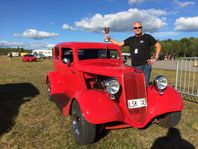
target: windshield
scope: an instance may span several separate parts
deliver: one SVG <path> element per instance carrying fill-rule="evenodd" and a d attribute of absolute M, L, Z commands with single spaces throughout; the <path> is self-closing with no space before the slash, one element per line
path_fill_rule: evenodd
<path fill-rule="evenodd" d="M 34 55 L 24 55 L 24 57 L 34 57 Z"/>
<path fill-rule="evenodd" d="M 118 59 L 120 58 L 119 53 L 116 49 L 80 49 L 79 48 L 78 53 L 79 60 L 94 59 Z"/>

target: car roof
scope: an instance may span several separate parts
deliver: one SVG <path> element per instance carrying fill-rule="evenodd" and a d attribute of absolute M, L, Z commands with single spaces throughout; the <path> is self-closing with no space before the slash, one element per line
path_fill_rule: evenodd
<path fill-rule="evenodd" d="M 109 43 L 95 42 L 61 42 L 63 43 L 59 43 L 55 46 L 57 47 L 58 46 L 62 47 L 66 46 L 80 48 L 106 48 L 108 45 L 108 49 L 109 48 L 119 49 L 120 47 L 114 44 Z"/>

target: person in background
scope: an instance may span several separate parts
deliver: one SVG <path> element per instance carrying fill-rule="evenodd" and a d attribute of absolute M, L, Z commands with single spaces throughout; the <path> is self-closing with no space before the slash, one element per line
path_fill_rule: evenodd
<path fill-rule="evenodd" d="M 12 58 L 12 52 L 9 52 L 8 55 L 9 60 L 13 59 Z"/>
<path fill-rule="evenodd" d="M 142 31 L 143 27 L 141 22 L 138 21 L 133 23 L 132 28 L 135 34 L 135 35 L 128 38 L 121 42 L 119 42 L 113 39 L 107 33 L 105 36 L 110 42 L 119 46 L 126 46 L 126 45 L 130 47 L 131 59 L 131 65 L 134 67 L 139 69 L 143 71 L 145 76 L 146 86 L 150 85 L 149 84 L 151 69 L 151 65 L 155 62 L 156 62 L 159 56 L 161 49 L 161 44 L 152 36 L 148 34 L 143 33 Z M 151 49 L 154 45 L 155 51 L 155 52 L 151 58 Z"/>

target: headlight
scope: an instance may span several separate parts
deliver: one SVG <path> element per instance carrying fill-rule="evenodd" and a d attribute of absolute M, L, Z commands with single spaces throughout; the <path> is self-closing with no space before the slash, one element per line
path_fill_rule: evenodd
<path fill-rule="evenodd" d="M 157 76 L 154 80 L 154 84 L 157 89 L 162 91 L 163 90 L 167 87 L 168 83 L 167 79 L 163 76 Z"/>
<path fill-rule="evenodd" d="M 111 94 L 115 94 L 119 91 L 120 87 L 119 82 L 115 79 L 109 79 L 105 81 L 106 88 L 108 93 Z"/>

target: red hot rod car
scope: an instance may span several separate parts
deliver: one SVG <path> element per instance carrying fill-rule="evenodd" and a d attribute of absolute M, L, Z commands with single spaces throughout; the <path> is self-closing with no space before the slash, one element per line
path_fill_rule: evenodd
<path fill-rule="evenodd" d="M 88 144 L 94 142 L 96 135 L 96 126 L 102 126 L 107 129 L 111 129 L 131 127 L 142 128 L 152 122 L 155 122 L 162 126 L 169 128 L 175 126 L 179 121 L 181 116 L 181 112 L 183 108 L 183 102 L 179 93 L 171 86 L 167 84 L 167 79 L 163 76 L 157 76 L 151 85 L 147 87 L 146 86 L 143 72 L 123 63 L 120 47 L 112 44 L 104 43 L 92 43 L 66 42 L 55 45 L 53 58 L 54 64 L 54 70 L 48 73 L 46 80 L 48 88 L 48 93 L 49 99 L 55 101 L 58 106 L 62 111 L 65 116 L 71 115 L 75 141 L 81 144 Z"/>

